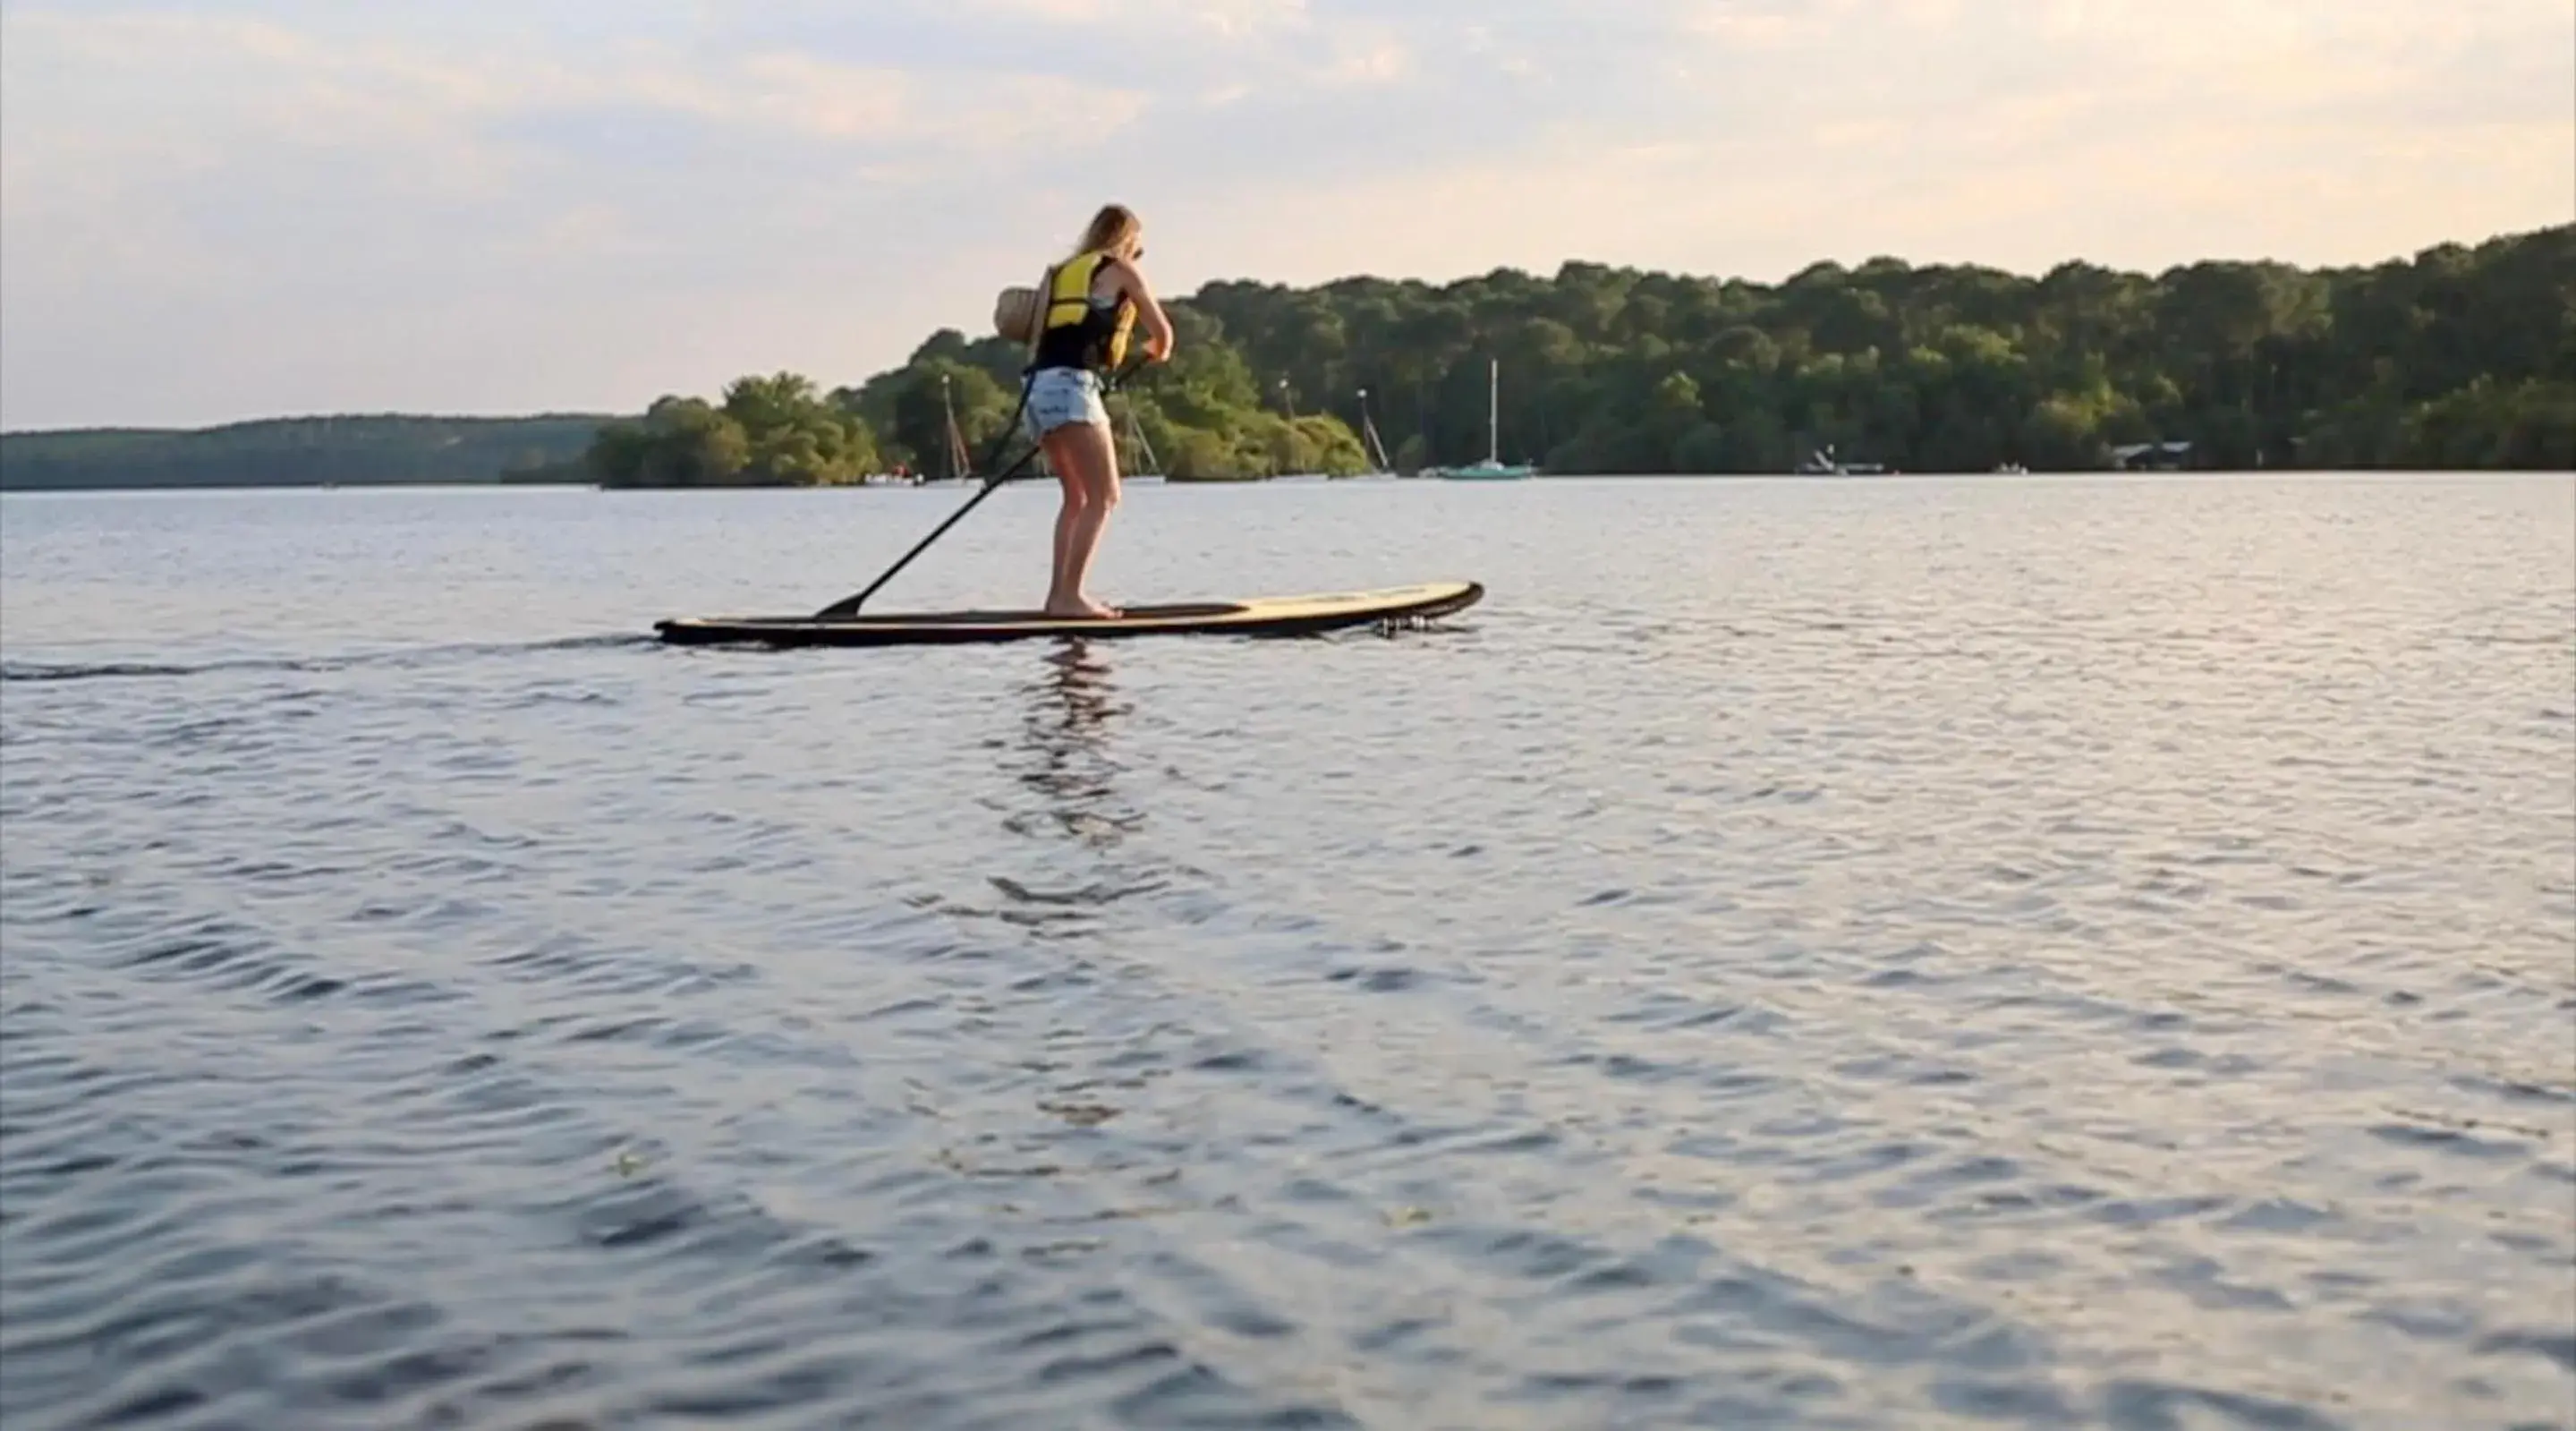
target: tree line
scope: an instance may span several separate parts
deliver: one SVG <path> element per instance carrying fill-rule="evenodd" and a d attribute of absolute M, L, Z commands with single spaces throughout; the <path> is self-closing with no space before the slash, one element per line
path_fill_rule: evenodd
<path fill-rule="evenodd" d="M 1784 472 L 1818 449 L 1907 471 L 2076 470 L 2109 466 L 2124 446 L 2188 443 L 2188 465 L 2209 468 L 2576 468 L 2576 224 L 2359 267 L 2310 270 L 2274 262 L 2200 262 L 2151 276 L 2069 261 L 2036 278 L 1975 266 L 1817 263 L 1776 286 L 1569 262 L 1548 278 L 1509 269 L 1444 285 L 1359 277 L 1307 288 L 1220 281 L 1169 305 L 1180 338 L 1175 362 L 1144 373 L 1111 403 L 1120 431 L 1175 477 L 1361 471 L 1374 464 L 1357 433 L 1373 426 L 1398 472 L 1475 459 L 1487 451 L 1487 361 L 1500 361 L 1502 454 L 1566 474 Z M 840 481 L 894 463 L 937 474 L 949 465 L 948 411 L 980 460 L 1011 415 L 1023 352 L 1008 342 L 938 331 L 897 368 L 828 393 L 793 375 L 741 380 L 716 404 L 665 398 L 642 422 L 605 428 L 589 457 L 599 480 L 615 484 Z"/>
<path fill-rule="evenodd" d="M 590 474 L 604 486 L 845 485 L 897 467 L 920 476 L 985 475 L 1016 456 L 1021 430 L 1013 427 L 1025 350 L 1000 338 L 971 342 L 955 330 L 940 330 L 902 365 L 855 386 L 822 391 L 812 379 L 792 372 L 737 378 L 715 400 L 665 395 L 638 420 L 604 426 L 585 455 Z M 1307 471 L 1344 475 L 1370 470 L 1361 440 L 1337 414 L 1268 409 L 1247 361 L 1209 322 L 1173 305 L 1180 341 L 1173 362 L 1133 376 L 1108 398 L 1126 471 L 1157 470 L 1175 478 L 1217 480 Z"/>
<path fill-rule="evenodd" d="M 0 433 L 0 490 L 53 490 L 422 484 L 589 479 L 581 458 L 611 414 L 566 413 L 504 418 L 372 414 L 266 419 L 201 429 L 93 428 Z"/>
<path fill-rule="evenodd" d="M 1219 281 L 1169 305 L 1179 336 L 1175 362 L 1146 369 L 1110 400 L 1127 470 L 1209 479 L 1301 472 L 1414 471 L 1485 455 L 1488 361 L 1501 363 L 1501 455 L 1566 473 L 1781 473 L 1819 450 L 1910 472 L 2102 468 L 2139 443 L 2188 443 L 2188 465 L 2206 468 L 2576 469 L 2576 225 L 2564 225 L 2357 267 L 2309 269 L 2271 262 L 2201 262 L 2150 275 L 2070 261 L 2034 278 L 1977 266 L 1817 263 L 1776 285 L 1569 262 L 1547 277 L 1508 269 L 1445 284 L 1357 277 L 1311 287 Z M 954 465 L 949 414 L 979 476 L 1019 450 L 1008 432 L 1024 351 L 1005 341 L 939 330 L 894 369 L 830 390 L 796 373 L 745 376 L 710 399 L 668 395 L 639 416 L 459 419 L 377 415 L 269 420 L 200 431 L 89 430 L 0 436 L 0 485 L 11 488 L 445 481 L 590 481 L 610 486 L 837 485 L 898 468 L 945 476 Z"/>

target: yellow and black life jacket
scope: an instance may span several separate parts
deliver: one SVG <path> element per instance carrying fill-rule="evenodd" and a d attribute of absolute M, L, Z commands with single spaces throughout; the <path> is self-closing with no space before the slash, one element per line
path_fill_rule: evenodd
<path fill-rule="evenodd" d="M 1077 255 L 1049 272 L 1042 291 L 1043 308 L 1030 369 L 1061 367 L 1114 370 L 1124 363 L 1129 334 L 1135 318 L 1135 305 L 1123 296 L 1111 304 L 1092 297 L 1093 282 L 1108 255 L 1097 250 Z"/>

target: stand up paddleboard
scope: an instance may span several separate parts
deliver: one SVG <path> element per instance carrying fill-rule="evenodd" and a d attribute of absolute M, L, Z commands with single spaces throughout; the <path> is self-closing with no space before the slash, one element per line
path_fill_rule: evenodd
<path fill-rule="evenodd" d="M 1481 599 L 1485 589 L 1475 582 L 1444 582 L 1370 591 L 1263 598 L 1232 602 L 1129 607 L 1117 618 L 1061 618 L 1030 611 L 982 611 L 839 616 L 682 618 L 659 621 L 654 628 L 664 642 L 676 644 L 754 643 L 775 646 L 858 646 L 992 642 L 1044 637 L 1123 638 L 1153 635 L 1214 634 L 1288 636 L 1360 626 L 1421 621 L 1463 610 Z"/>
<path fill-rule="evenodd" d="M 670 644 L 750 643 L 771 646 L 866 646 L 995 642 L 1040 638 L 1118 639 L 1151 635 L 1213 634 L 1287 636 L 1369 625 L 1391 626 L 1428 620 L 1467 608 L 1483 598 L 1483 586 L 1473 582 L 1444 582 L 1368 591 L 1132 607 L 1113 618 L 1062 618 L 1035 611 L 975 611 L 873 615 L 859 614 L 870 597 L 991 494 L 1024 473 L 1041 450 L 1036 444 L 985 481 L 973 496 L 865 588 L 808 616 L 679 618 L 654 623 L 659 638 Z M 1024 384 L 1018 406 L 997 436 L 991 456 L 996 458 L 1028 409 L 1028 389 Z M 1133 364 L 1109 376 L 1105 388 L 1119 388 Z"/>

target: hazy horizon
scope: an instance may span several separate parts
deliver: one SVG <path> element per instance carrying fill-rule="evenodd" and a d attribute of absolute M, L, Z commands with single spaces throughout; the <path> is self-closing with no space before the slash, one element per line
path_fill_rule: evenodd
<path fill-rule="evenodd" d="M 2215 0 L 1656 0 L 1603 15 L 1571 0 L 1367 4 L 1317 0 L 887 0 L 856 19 L 816 0 L 571 0 L 536 16 L 487 0 L 404 13 L 294 0 L 0 4 L 0 428 L 195 427 L 270 417 L 387 413 L 483 416 L 634 411 L 662 392 L 709 393 L 738 373 L 794 369 L 835 385 L 892 366 L 939 326 L 980 333 L 995 288 L 1029 279 L 1103 199 L 1134 203 L 1148 220 L 1149 270 L 1174 295 L 1219 278 L 1306 285 L 1359 275 L 1441 284 L 1507 267 L 1548 275 L 1570 260 L 1774 283 L 1815 262 L 1971 263 L 2032 275 L 2071 259 L 2150 273 L 2204 259 L 2351 266 L 2576 220 L 2576 13 L 2559 0 L 2494 0 L 2470 13 L 2419 0 L 2286 0 L 2258 11 Z"/>

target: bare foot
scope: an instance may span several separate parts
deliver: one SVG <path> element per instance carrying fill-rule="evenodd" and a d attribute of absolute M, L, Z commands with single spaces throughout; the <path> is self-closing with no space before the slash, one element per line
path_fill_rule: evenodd
<path fill-rule="evenodd" d="M 1050 601 L 1044 608 L 1044 615 L 1061 619 L 1115 619 L 1121 615 L 1121 611 L 1088 598 L 1077 598 L 1067 602 Z"/>

